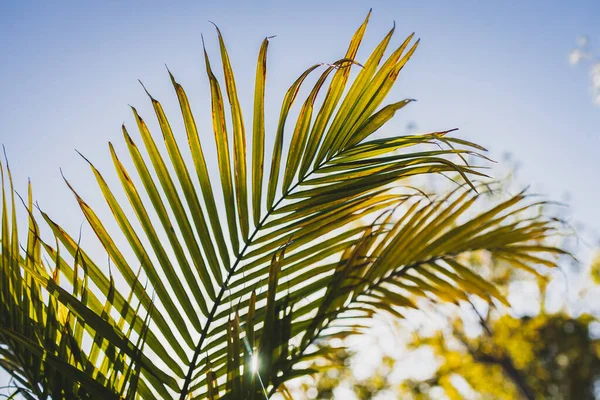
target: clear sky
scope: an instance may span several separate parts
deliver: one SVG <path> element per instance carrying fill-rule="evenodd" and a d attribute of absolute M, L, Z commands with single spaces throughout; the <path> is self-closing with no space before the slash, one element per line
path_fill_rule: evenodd
<path fill-rule="evenodd" d="M 256 56 L 263 37 L 277 34 L 269 48 L 267 99 L 270 127 L 279 112 L 279 105 L 286 89 L 301 72 L 313 63 L 333 61 L 343 56 L 350 37 L 372 6 L 373 14 L 363 47 L 372 48 L 396 21 L 397 43 L 414 30 L 423 41 L 390 95 L 389 102 L 408 97 L 419 99 L 400 113 L 386 130 L 402 132 L 408 121 L 416 121 L 420 132 L 460 127 L 460 135 L 490 148 L 492 157 L 501 161 L 503 152 L 510 152 L 521 164 L 520 181 L 531 183 L 535 190 L 560 201 L 569 192 L 572 213 L 591 228 L 600 229 L 600 109 L 592 103 L 588 88 L 589 76 L 584 66 L 570 67 L 566 59 L 580 34 L 589 34 L 593 45 L 600 43 L 600 2 L 594 0 L 562 1 L 347 1 L 216 1 L 212 2 L 190 1 L 0 1 L 0 142 L 6 147 L 17 190 L 24 193 L 28 176 L 32 179 L 35 197 L 43 208 L 74 233 L 83 220 L 72 195 L 62 182 L 59 167 L 87 199 L 99 197 L 91 172 L 73 149 L 78 149 L 112 177 L 107 141 L 117 142 L 117 150 L 124 154 L 120 126 L 123 121 L 135 131 L 128 104 L 135 105 L 146 119 L 152 120 L 151 105 L 136 79 L 141 79 L 155 97 L 162 101 L 175 126 L 179 128 L 176 99 L 164 66 L 165 62 L 187 91 L 209 142 L 213 142 L 209 122 L 209 92 L 202 57 L 201 32 L 217 65 L 217 38 L 209 20 L 218 24 L 225 36 L 243 103 L 251 102 Z M 359 53 L 359 61 L 364 61 L 365 51 Z"/>
<path fill-rule="evenodd" d="M 301 2 L 264 1 L 174 2 L 151 1 L 57 2 L 2 1 L 0 5 L 0 142 L 6 146 L 18 190 L 24 192 L 27 177 L 31 177 L 37 198 L 44 209 L 72 228 L 77 228 L 84 217 L 70 218 L 75 201 L 60 179 L 59 167 L 88 196 L 97 197 L 95 188 L 86 188 L 93 178 L 73 149 L 78 149 L 105 171 L 111 168 L 106 143 L 111 140 L 122 150 L 120 124 L 125 121 L 134 130 L 128 103 L 134 105 L 151 121 L 151 106 L 136 79 L 142 79 L 154 96 L 160 99 L 177 120 L 176 100 L 164 66 L 165 62 L 189 93 L 202 125 L 208 128 L 208 89 L 202 60 L 200 33 L 204 33 L 209 51 L 218 58 L 215 33 L 209 20 L 219 24 L 228 44 L 242 99 L 251 100 L 256 56 L 261 40 L 268 35 L 277 35 L 269 49 L 268 113 L 274 118 L 285 90 L 297 75 L 314 62 L 335 60 L 343 55 L 350 36 L 372 6 L 373 14 L 364 49 L 374 45 L 396 21 L 398 42 L 413 30 L 423 41 L 390 96 L 390 101 L 410 97 L 420 100 L 400 113 L 388 129 L 402 130 L 408 121 L 415 121 L 421 131 L 459 127 L 462 136 L 487 146 L 498 161 L 503 152 L 510 152 L 522 164 L 521 179 L 552 198 L 559 199 L 568 191 L 574 214 L 589 225 L 600 226 L 599 186 L 600 111 L 590 100 L 587 69 L 569 66 L 566 59 L 578 36 L 583 33 L 600 42 L 599 1 L 374 1 L 370 2 L 305 0 Z"/>

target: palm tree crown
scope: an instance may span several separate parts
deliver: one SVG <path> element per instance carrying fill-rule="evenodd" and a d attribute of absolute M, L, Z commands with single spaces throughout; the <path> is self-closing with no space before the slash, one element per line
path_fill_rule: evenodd
<path fill-rule="evenodd" d="M 292 84 L 283 97 L 272 153 L 265 161 L 265 91 L 268 38 L 261 45 L 257 61 L 252 126 L 244 124 L 234 76 L 222 34 L 217 28 L 228 108 L 206 51 L 205 56 L 210 91 L 219 183 L 213 182 L 188 98 L 183 88 L 169 72 L 181 110 L 191 162 L 186 161 L 163 108 L 149 93 L 164 143 L 159 143 L 135 108 L 131 108 L 143 145 L 138 145 L 123 125 L 123 136 L 135 171 L 127 168 L 111 143 L 110 154 L 128 204 L 119 200 L 98 169 L 90 163 L 93 175 L 126 241 L 117 241 L 93 209 L 68 182 L 84 215 L 109 257 L 111 270 L 96 263 L 78 242 L 44 212 L 33 208 L 31 189 L 25 205 L 29 213 L 29 231 L 23 248 L 16 229 L 15 198 L 8 168 L 3 178 L 2 243 L 0 294 L 0 365 L 12 375 L 25 398 L 206 398 L 257 399 L 283 391 L 287 380 L 313 371 L 304 367 L 307 361 L 325 354 L 328 348 L 314 345 L 331 337 L 361 332 L 375 313 L 383 311 L 402 318 L 402 308 L 416 308 L 419 296 L 456 303 L 470 295 L 506 302 L 498 290 L 457 257 L 467 252 L 488 251 L 492 257 L 533 272 L 536 265 L 556 266 L 550 255 L 563 252 L 544 243 L 556 229 L 556 220 L 530 211 L 540 204 L 522 192 L 483 211 L 480 204 L 486 188 L 473 180 L 484 175 L 466 159 L 483 157 L 484 148 L 454 136 L 451 130 L 426 134 L 373 138 L 373 134 L 412 100 L 405 99 L 380 107 L 399 74 L 418 46 L 411 35 L 385 57 L 395 29 L 391 30 L 362 64 L 355 59 L 367 26 L 368 16 L 352 38 L 345 56 L 336 62 L 311 66 Z M 410 177 L 454 173 L 461 181 L 451 191 L 430 194 L 408 185 Z M 288 117 L 301 89 L 313 74 L 318 74 L 294 121 Z M 37 225 L 39 217 L 54 233 L 54 240 L 42 239 Z M 355 79 L 349 79 L 352 68 L 358 69 Z M 124 284 L 116 285 L 112 270 Z"/>

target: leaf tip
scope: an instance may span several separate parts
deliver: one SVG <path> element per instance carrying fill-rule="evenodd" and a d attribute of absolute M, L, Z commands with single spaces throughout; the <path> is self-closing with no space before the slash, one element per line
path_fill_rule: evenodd
<path fill-rule="evenodd" d="M 93 169 L 93 166 L 90 160 L 86 157 L 79 151 L 76 149 L 74 149 L 76 153 L 80 155 Z"/>
<path fill-rule="evenodd" d="M 204 38 L 202 32 L 201 34 L 201 38 L 202 46 L 205 54 L 206 56 L 206 48 Z"/>
<path fill-rule="evenodd" d="M 149 92 L 145 86 L 139 78 L 138 81 L 146 93 L 153 102 L 156 101 L 153 97 Z"/>
<path fill-rule="evenodd" d="M 222 41 L 222 35 L 220 30 L 218 26 L 214 22 L 209 20 L 208 22 L 212 24 L 215 28 L 219 37 L 219 40 Z"/>
<path fill-rule="evenodd" d="M 142 123 L 143 121 L 143 120 L 137 111 L 137 110 L 134 106 L 130 105 L 130 107 L 134 115 L 134 116 L 138 122 Z"/>
<path fill-rule="evenodd" d="M 170 70 L 167 64 L 165 62 L 165 67 L 168 73 L 172 83 L 176 88 L 179 85 L 175 79 L 174 76 Z"/>

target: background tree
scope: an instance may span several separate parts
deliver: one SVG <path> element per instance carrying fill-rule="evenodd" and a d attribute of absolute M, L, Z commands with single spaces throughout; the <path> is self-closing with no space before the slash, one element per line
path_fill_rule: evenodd
<path fill-rule="evenodd" d="M 400 341 L 407 341 L 404 357 L 396 358 L 384 352 L 380 365 L 373 369 L 367 377 L 357 378 L 354 372 L 363 361 L 360 350 L 355 354 L 345 348 L 338 348 L 338 357 L 316 362 L 337 366 L 336 373 L 326 372 L 315 375 L 315 382 L 308 380 L 303 384 L 300 398 L 339 399 L 340 388 L 346 388 L 343 397 L 350 398 L 346 390 L 351 389 L 356 399 L 398 398 L 429 399 L 440 398 L 461 399 L 465 398 L 502 399 L 597 399 L 600 380 L 600 341 L 597 330 L 598 317 L 583 312 L 574 315 L 565 299 L 559 309 L 551 312 L 546 309 L 547 295 L 557 295 L 548 289 L 549 278 L 541 275 L 526 275 L 503 263 L 494 262 L 491 258 L 475 254 L 468 264 L 495 283 L 504 295 L 508 295 L 510 284 L 528 282 L 539 287 L 539 311 L 533 315 L 515 315 L 513 311 L 501 306 L 491 307 L 476 300 L 463 303 L 463 307 L 449 312 L 440 310 L 437 304 L 424 305 L 421 309 L 437 314 L 447 313 L 449 320 L 433 330 L 418 326 L 413 329 L 400 322 L 395 325 Z M 422 352 L 431 353 L 434 361 L 429 361 L 434 366 L 426 379 L 398 378 L 398 372 L 415 367 L 415 361 L 427 362 Z M 598 253 L 584 271 L 594 283 L 580 290 L 581 299 L 589 291 L 597 291 Z M 427 316 L 422 323 L 426 326 L 436 326 Z M 569 260 L 563 259 L 562 264 L 568 268 Z M 406 357 L 411 353 L 415 353 L 415 357 Z"/>

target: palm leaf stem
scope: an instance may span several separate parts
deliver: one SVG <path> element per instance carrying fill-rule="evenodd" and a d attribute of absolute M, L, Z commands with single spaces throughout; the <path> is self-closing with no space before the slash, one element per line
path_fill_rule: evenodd
<path fill-rule="evenodd" d="M 292 186 L 279 198 L 267 212 L 249 237 L 240 253 L 229 272 L 219 292 L 203 329 L 190 364 L 180 396 L 180 400 L 185 400 L 188 395 L 189 387 L 191 383 L 197 360 L 201 352 L 203 343 L 208 333 L 209 328 L 224 295 L 228 287 L 229 281 L 234 275 L 239 264 L 243 259 L 254 238 L 260 231 L 267 220 L 283 200 L 297 187 L 315 171 L 313 170 L 300 179 Z M 321 164 L 317 169 L 321 167 Z"/>
<path fill-rule="evenodd" d="M 401 277 L 407 273 L 411 269 L 417 268 L 422 265 L 456 256 L 461 253 L 451 254 L 443 256 L 435 256 L 428 259 L 412 263 L 403 267 L 387 276 L 372 284 L 361 293 L 357 293 L 347 305 L 333 312 L 332 317 L 328 318 L 327 322 L 319 328 L 317 330 L 313 337 L 308 339 L 305 344 L 300 347 L 299 351 L 295 353 L 295 354 L 287 365 L 286 369 L 282 371 L 282 375 L 278 378 L 282 382 L 286 381 L 286 376 L 305 353 L 309 346 L 311 345 L 319 338 L 320 334 L 330 326 L 331 322 L 335 321 L 338 315 L 346 311 L 355 303 L 357 302 L 357 298 L 362 295 L 369 295 L 369 293 L 383 283 L 387 282 L 389 279 Z M 269 398 L 275 394 L 278 389 L 279 385 L 275 384 L 270 390 L 268 394 Z"/>

